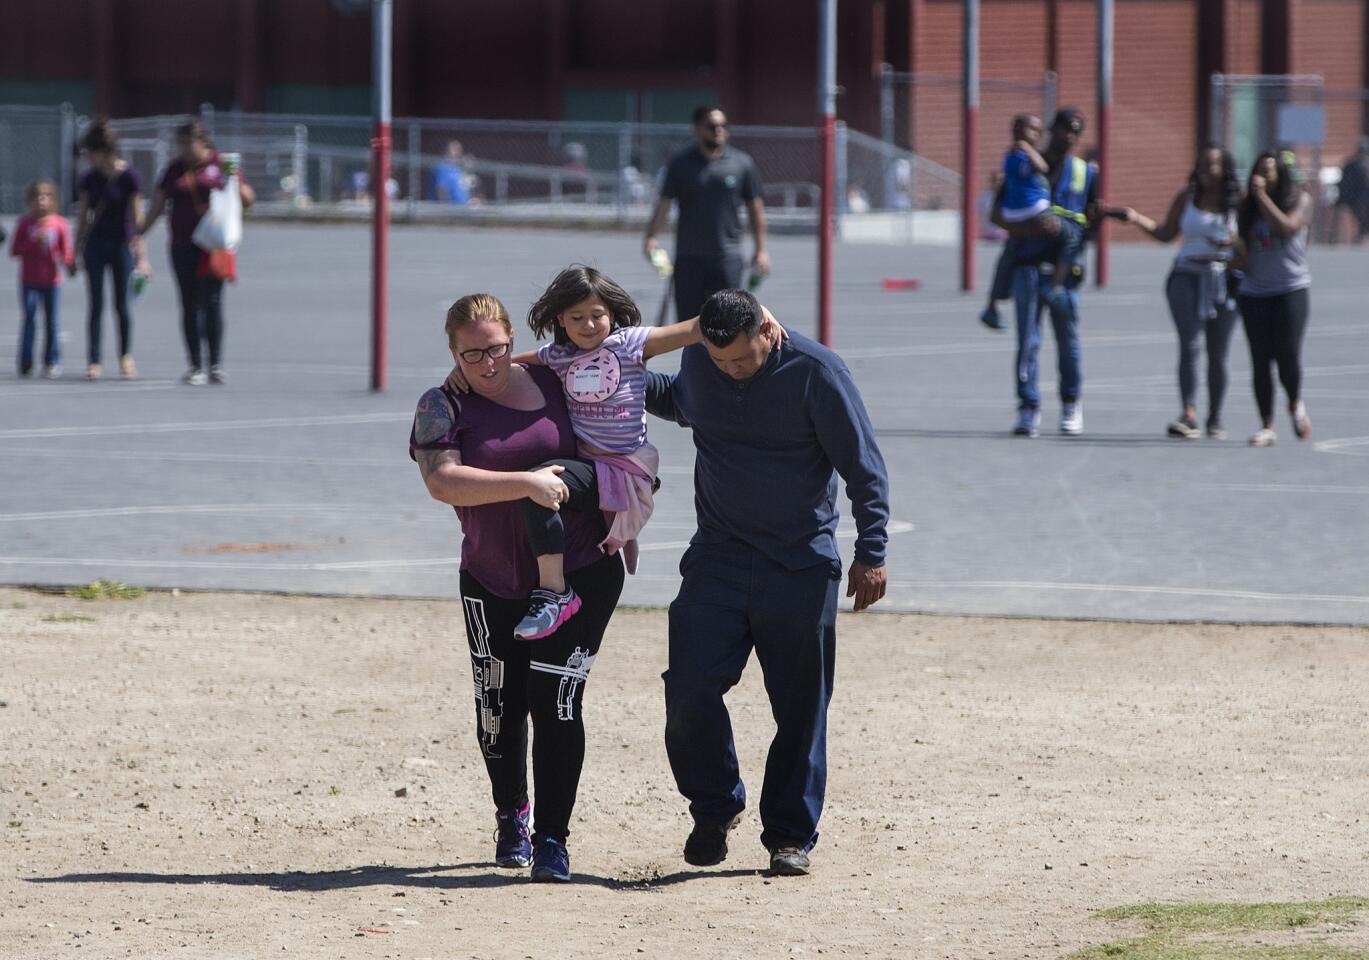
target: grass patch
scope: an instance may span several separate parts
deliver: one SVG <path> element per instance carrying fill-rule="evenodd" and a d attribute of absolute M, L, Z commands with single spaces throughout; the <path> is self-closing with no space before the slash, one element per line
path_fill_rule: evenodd
<path fill-rule="evenodd" d="M 102 580 L 96 580 L 87 585 L 70 588 L 65 591 L 66 596 L 89 601 L 106 600 L 127 600 L 139 598 L 144 595 L 146 591 L 140 587 L 128 585 L 118 581 Z"/>
<path fill-rule="evenodd" d="M 1150 933 L 1207 933 L 1237 931 L 1280 930 L 1322 923 L 1345 923 L 1354 921 L 1358 913 L 1369 909 L 1369 898 L 1342 897 L 1323 901 L 1305 902 L 1244 904 L 1236 903 L 1180 904 L 1147 904 L 1114 908 L 1095 914 L 1096 919 L 1121 921 L 1138 919 Z"/>
<path fill-rule="evenodd" d="M 1321 943 L 1291 946 L 1183 941 L 1145 938 L 1137 940 L 1124 941 L 1091 948 L 1070 955 L 1070 960 L 1368 960 L 1369 950 L 1362 948 L 1339 947 Z"/>
<path fill-rule="evenodd" d="M 42 622 L 55 623 L 90 622 L 96 622 L 96 618 L 91 616 L 76 614 L 62 614 L 58 615 L 48 615 L 41 618 Z"/>
<path fill-rule="evenodd" d="M 1094 919 L 1139 922 L 1146 931 L 1146 936 L 1094 946 L 1070 955 L 1070 960 L 1369 960 L 1369 947 L 1339 945 L 1314 932 L 1305 933 L 1306 943 L 1273 944 L 1235 941 L 1233 936 L 1260 932 L 1275 934 L 1329 925 L 1356 926 L 1363 911 L 1369 910 L 1369 897 L 1340 897 L 1321 901 L 1274 903 L 1145 904 L 1114 908 L 1094 914 Z M 1234 939 L 1222 940 L 1222 934 L 1232 935 Z"/>

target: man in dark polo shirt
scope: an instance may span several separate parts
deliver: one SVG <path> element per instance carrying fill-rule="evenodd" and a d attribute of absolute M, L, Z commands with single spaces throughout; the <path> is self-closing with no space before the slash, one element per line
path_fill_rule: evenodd
<path fill-rule="evenodd" d="M 754 240 L 753 267 L 761 277 L 769 273 L 770 262 L 766 248 L 766 228 L 759 176 L 751 156 L 727 145 L 727 118 L 718 106 L 705 106 L 694 110 L 692 127 L 697 143 L 673 157 L 667 168 L 660 195 L 644 239 L 644 252 L 649 259 L 658 247 L 657 235 L 666 225 L 672 200 L 679 205 L 675 258 L 674 287 L 677 316 L 682 322 L 697 315 L 703 302 L 715 291 L 742 287 L 741 221 L 739 207 L 744 203 Z"/>
<path fill-rule="evenodd" d="M 699 316 L 705 342 L 684 348 L 678 375 L 647 374 L 647 411 L 691 428 L 696 451 L 694 479 L 697 529 L 680 564 L 683 583 L 669 610 L 668 667 L 665 678 L 667 754 L 680 791 L 688 800 L 695 826 L 684 847 L 684 859 L 696 867 L 717 864 L 727 855 L 727 835 L 747 803 L 724 694 L 737 683 L 754 648 L 777 727 L 768 755 L 758 810 L 772 873 L 783 875 L 807 874 L 826 792 L 826 716 L 833 688 L 840 561 L 836 538 L 838 475 L 852 504 L 856 538 L 846 591 L 858 612 L 884 597 L 889 494 L 887 474 L 870 420 L 849 370 L 837 354 L 793 331 L 786 333 L 747 291 L 726 289 L 707 299 Z"/>

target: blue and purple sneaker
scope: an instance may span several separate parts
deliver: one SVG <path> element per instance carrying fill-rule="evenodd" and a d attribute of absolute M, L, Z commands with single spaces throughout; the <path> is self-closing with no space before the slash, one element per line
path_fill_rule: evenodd
<path fill-rule="evenodd" d="M 569 854 L 564 844 L 554 837 L 539 836 L 536 842 L 532 861 L 531 878 L 532 882 L 568 882 L 571 878 Z"/>
<path fill-rule="evenodd" d="M 497 827 L 495 835 L 496 848 L 495 857 L 496 864 L 501 867 L 528 867 L 532 860 L 532 847 L 529 829 L 530 805 L 526 803 L 519 809 L 496 811 Z"/>

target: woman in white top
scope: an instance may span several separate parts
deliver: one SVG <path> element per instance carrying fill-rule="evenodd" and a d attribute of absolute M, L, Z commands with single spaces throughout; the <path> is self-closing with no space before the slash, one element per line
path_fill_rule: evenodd
<path fill-rule="evenodd" d="M 1206 338 L 1209 406 L 1206 428 L 1209 438 L 1223 439 L 1222 408 L 1228 380 L 1226 364 L 1230 340 L 1237 321 L 1236 305 L 1227 284 L 1236 233 L 1236 215 L 1242 196 L 1232 156 L 1217 144 L 1207 143 L 1200 151 L 1187 185 L 1175 196 L 1164 222 L 1158 223 L 1129 207 L 1123 209 L 1126 220 L 1164 244 L 1182 236 L 1182 242 L 1166 284 L 1166 294 L 1179 340 L 1178 378 L 1183 409 L 1180 417 L 1167 425 L 1168 435 L 1194 440 L 1200 437 L 1196 404 L 1200 342 Z"/>

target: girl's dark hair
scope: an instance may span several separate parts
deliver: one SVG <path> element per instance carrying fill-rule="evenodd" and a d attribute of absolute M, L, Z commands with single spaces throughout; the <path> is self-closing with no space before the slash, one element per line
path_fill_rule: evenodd
<path fill-rule="evenodd" d="M 204 126 L 200 119 L 194 118 L 177 126 L 174 134 L 178 137 L 200 142 L 212 147 L 212 143 Z"/>
<path fill-rule="evenodd" d="M 556 344 L 566 345 L 572 342 L 557 321 L 558 316 L 576 304 L 592 297 L 599 299 L 610 312 L 613 330 L 640 325 L 641 319 L 639 309 L 624 289 L 597 269 L 581 264 L 573 264 L 560 272 L 529 311 L 528 325 L 539 339 L 551 333 Z"/>
<path fill-rule="evenodd" d="M 1271 198 L 1279 209 L 1285 212 L 1291 212 L 1297 203 L 1299 196 L 1299 189 L 1294 180 L 1293 170 L 1278 152 L 1265 150 L 1256 157 L 1251 168 L 1250 176 L 1251 180 L 1264 160 L 1272 159 L 1276 165 L 1277 181 L 1269 191 Z M 1238 214 L 1238 231 L 1240 236 L 1248 238 L 1260 214 L 1255 198 L 1249 188 L 1248 178 L 1246 196 L 1240 206 Z"/>
<path fill-rule="evenodd" d="M 81 145 L 88 152 L 102 152 L 117 153 L 118 136 L 108 118 L 100 117 L 91 124 L 82 138 Z"/>
<path fill-rule="evenodd" d="M 1202 194 L 1200 166 L 1205 166 L 1202 162 L 1203 156 L 1213 150 L 1219 151 L 1221 156 L 1222 178 L 1220 202 L 1220 212 L 1224 214 L 1235 210 L 1240 206 L 1242 198 L 1242 188 L 1235 167 L 1234 156 L 1220 144 L 1210 140 L 1202 146 L 1198 153 L 1198 161 L 1189 179 L 1189 185 L 1195 204 Z"/>

